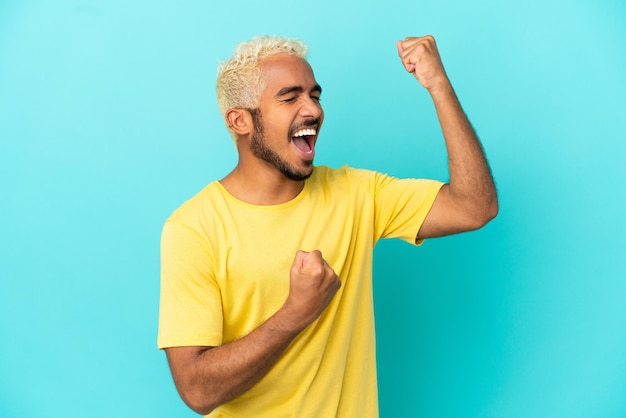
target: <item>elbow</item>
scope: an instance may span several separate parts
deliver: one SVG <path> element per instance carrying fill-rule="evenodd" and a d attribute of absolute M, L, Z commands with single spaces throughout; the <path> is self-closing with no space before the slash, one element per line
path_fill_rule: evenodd
<path fill-rule="evenodd" d="M 172 375 L 176 389 L 182 401 L 192 410 L 201 415 L 206 415 L 212 412 L 216 408 L 227 401 L 226 395 L 223 385 L 218 384 L 220 378 L 214 377 L 208 377 L 211 373 L 206 373 L 200 366 L 197 358 L 214 347 L 176 347 L 174 348 L 168 348 L 166 352 Z"/>
<path fill-rule="evenodd" d="M 462 220 L 462 226 L 458 227 L 460 231 L 472 231 L 477 230 L 483 227 L 496 217 L 499 211 L 499 206 L 496 198 L 492 200 L 486 201 L 479 205 L 475 204 L 462 210 L 463 215 L 458 218 Z"/>
<path fill-rule="evenodd" d="M 213 402 L 209 399 L 198 392 L 194 393 L 183 393 L 181 390 L 180 395 L 185 404 L 192 410 L 198 414 L 203 415 L 207 415 L 220 405 L 218 402 Z"/>
<path fill-rule="evenodd" d="M 189 404 L 186 405 L 190 406 L 188 407 L 198 414 L 203 416 L 207 415 L 215 409 L 218 405 L 201 405 L 193 406 Z"/>
<path fill-rule="evenodd" d="M 499 212 L 499 204 L 496 196 L 484 204 L 480 211 L 478 211 L 474 218 L 474 229 L 479 229 L 485 226 L 497 216 Z"/>
<path fill-rule="evenodd" d="M 193 411 L 201 415 L 207 415 L 220 405 L 225 402 L 223 395 L 215 386 L 209 386 L 188 381 L 184 383 L 175 380 L 176 387 L 179 395 L 183 402 Z"/>
<path fill-rule="evenodd" d="M 485 217 L 485 221 L 484 223 L 485 225 L 492 220 L 495 219 L 499 212 L 499 205 L 497 197 L 494 197 L 490 202 L 487 208 Z"/>

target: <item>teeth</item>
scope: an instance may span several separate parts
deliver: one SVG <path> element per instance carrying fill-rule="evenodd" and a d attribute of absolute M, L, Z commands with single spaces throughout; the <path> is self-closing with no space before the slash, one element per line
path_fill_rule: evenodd
<path fill-rule="evenodd" d="M 311 136 L 316 134 L 316 130 L 314 129 L 303 129 L 301 130 L 300 130 L 293 135 L 295 137 L 307 136 Z"/>

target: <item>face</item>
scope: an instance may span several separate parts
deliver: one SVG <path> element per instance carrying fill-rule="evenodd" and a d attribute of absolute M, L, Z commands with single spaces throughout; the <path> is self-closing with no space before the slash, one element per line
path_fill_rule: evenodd
<path fill-rule="evenodd" d="M 304 61 L 296 57 L 285 54 L 280 54 L 261 61 L 261 69 L 266 85 L 260 99 L 258 109 L 251 110 L 254 126 L 254 131 L 249 148 L 254 156 L 262 160 L 291 180 L 300 181 L 309 177 L 312 173 L 317 137 L 323 121 L 323 111 L 320 104 L 321 89 L 315 80 L 311 67 Z"/>

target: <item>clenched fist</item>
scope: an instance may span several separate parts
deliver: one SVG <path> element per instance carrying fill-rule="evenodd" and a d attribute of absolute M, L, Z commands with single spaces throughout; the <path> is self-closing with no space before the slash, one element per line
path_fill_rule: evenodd
<path fill-rule="evenodd" d="M 323 258 L 320 251 L 315 250 L 311 252 L 299 251 L 296 254 L 290 270 L 290 288 L 288 297 L 282 309 L 289 310 L 290 326 L 296 329 L 303 329 L 317 318 L 330 303 L 332 299 L 341 286 L 341 282 L 334 271 Z"/>
<path fill-rule="evenodd" d="M 434 38 L 430 35 L 422 37 L 408 37 L 402 41 L 397 41 L 397 49 L 403 65 L 407 72 L 412 73 L 417 80 L 427 89 L 430 91 L 442 85 L 449 83 Z"/>

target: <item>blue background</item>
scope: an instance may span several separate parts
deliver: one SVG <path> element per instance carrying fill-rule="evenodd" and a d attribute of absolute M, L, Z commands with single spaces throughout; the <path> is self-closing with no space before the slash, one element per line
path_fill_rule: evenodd
<path fill-rule="evenodd" d="M 230 55 L 235 44 L 258 34 L 278 34 L 305 39 L 311 47 L 309 57 L 323 90 L 326 120 L 318 148 L 317 164 L 362 166 L 395 175 L 447 179 L 445 150 L 430 98 L 417 82 L 400 67 L 395 48 L 395 39 L 430 33 L 436 37 L 446 69 L 488 153 L 501 195 L 500 217 L 480 231 L 429 241 L 418 250 L 398 241 L 381 242 L 374 255 L 381 417 L 626 417 L 626 269 L 624 264 L 626 145 L 626 6 L 622 0 L 426 1 L 211 2 L 199 1 L 1 1 L 0 15 L 0 417 L 195 417 L 178 398 L 162 352 L 156 350 L 160 229 L 168 214 L 205 184 L 225 175 L 236 163 L 236 152 L 217 111 L 214 90 L 216 64 Z"/>

